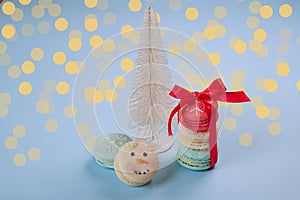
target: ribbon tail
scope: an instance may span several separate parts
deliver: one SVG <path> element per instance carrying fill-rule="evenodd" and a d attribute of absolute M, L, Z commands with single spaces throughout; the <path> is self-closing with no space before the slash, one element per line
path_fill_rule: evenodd
<path fill-rule="evenodd" d="M 218 159 L 218 153 L 217 140 L 217 136 L 216 123 L 218 114 L 217 113 L 217 109 L 214 109 L 212 114 L 211 123 L 209 129 L 209 139 L 210 157 L 210 168 L 211 168 L 217 163 Z"/>
<path fill-rule="evenodd" d="M 235 92 L 226 92 L 226 102 L 233 103 L 249 102 L 251 101 L 249 97 L 246 95 L 244 91 L 237 91 Z"/>
<path fill-rule="evenodd" d="M 179 104 L 171 111 L 168 121 L 168 135 L 170 136 L 174 135 L 172 133 L 172 122 L 173 118 L 175 115 L 181 108 L 180 104 Z"/>

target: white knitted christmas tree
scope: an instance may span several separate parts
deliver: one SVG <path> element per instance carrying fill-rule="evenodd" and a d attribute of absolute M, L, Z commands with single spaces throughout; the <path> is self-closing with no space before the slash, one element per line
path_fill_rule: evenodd
<path fill-rule="evenodd" d="M 165 151 L 171 147 L 173 142 L 172 137 L 169 137 L 165 130 L 170 110 L 173 102 L 168 93 L 173 85 L 170 70 L 169 72 L 168 62 L 164 50 L 160 30 L 158 27 L 156 16 L 152 9 L 149 7 L 145 12 L 143 28 L 141 31 L 140 39 L 138 47 L 132 83 L 131 94 L 129 101 L 129 120 L 131 129 L 134 131 L 136 140 L 143 140 L 153 145 L 158 153 Z"/>

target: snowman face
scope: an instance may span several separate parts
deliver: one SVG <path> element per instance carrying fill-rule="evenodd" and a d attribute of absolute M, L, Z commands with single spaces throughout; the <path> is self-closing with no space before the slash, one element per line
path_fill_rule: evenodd
<path fill-rule="evenodd" d="M 127 178 L 128 179 L 137 182 L 147 182 L 151 180 L 152 178 L 156 173 L 159 166 L 158 159 L 158 158 L 154 149 L 144 142 L 139 142 L 133 141 L 135 142 L 130 142 L 125 144 L 121 149 L 119 153 L 121 154 L 118 157 L 118 161 L 120 169 Z"/>

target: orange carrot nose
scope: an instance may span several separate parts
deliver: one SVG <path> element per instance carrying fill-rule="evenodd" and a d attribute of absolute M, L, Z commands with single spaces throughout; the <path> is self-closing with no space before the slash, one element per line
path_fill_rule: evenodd
<path fill-rule="evenodd" d="M 140 158 L 136 158 L 136 161 L 140 164 L 148 164 L 150 163 L 145 160 Z"/>

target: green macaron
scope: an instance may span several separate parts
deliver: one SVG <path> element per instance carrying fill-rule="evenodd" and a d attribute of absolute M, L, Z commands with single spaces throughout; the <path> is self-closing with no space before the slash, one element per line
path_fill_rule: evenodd
<path fill-rule="evenodd" d="M 112 133 L 110 134 L 106 134 L 97 139 L 94 145 L 94 151 L 93 151 L 96 162 L 100 165 L 104 167 L 113 169 L 114 167 L 114 160 L 116 155 L 121 147 L 126 143 L 132 141 L 132 139 L 126 135 L 119 133 Z"/>

